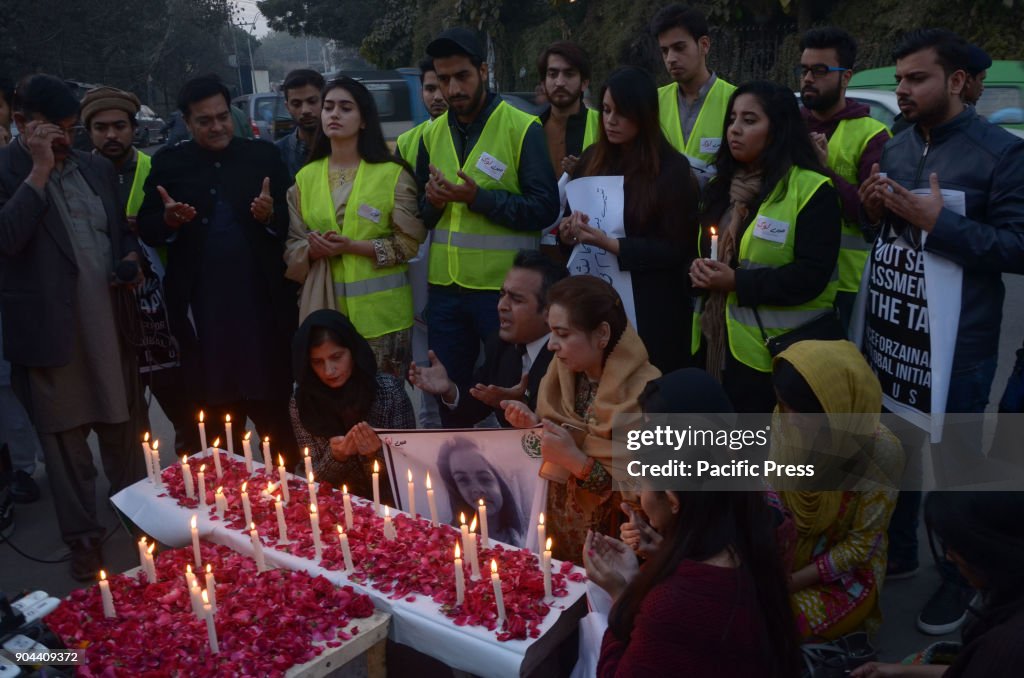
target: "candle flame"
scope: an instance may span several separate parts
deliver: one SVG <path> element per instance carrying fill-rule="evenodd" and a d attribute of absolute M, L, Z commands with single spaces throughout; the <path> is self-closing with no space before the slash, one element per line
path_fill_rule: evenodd
<path fill-rule="evenodd" d="M 348 494 L 347 485 L 348 484 L 343 484 L 343 494 Z"/>
<path fill-rule="evenodd" d="M 101 569 L 99 574 L 100 576 L 100 580 L 106 580 L 106 575 L 105 571 Z"/>
<path fill-rule="evenodd" d="M 375 460 L 373 466 L 373 473 L 379 473 L 379 466 L 377 460 Z"/>
<path fill-rule="evenodd" d="M 218 437 L 214 439 L 213 444 L 213 448 L 215 449 L 219 448 L 220 442 L 220 438 Z"/>
<path fill-rule="evenodd" d="M 411 469 L 407 469 L 407 474 L 408 482 L 411 483 L 413 482 L 412 474 L 411 473 Z"/>
<path fill-rule="evenodd" d="M 495 559 L 492 559 L 491 564 L 491 570 L 492 574 L 497 574 L 497 564 Z"/>
<path fill-rule="evenodd" d="M 276 504 L 279 509 L 282 502 L 282 497 L 280 496 L 274 495 L 273 498 Z"/>
<path fill-rule="evenodd" d="M 147 430 L 147 432 L 145 432 L 143 438 L 143 442 L 148 442 L 150 438 L 150 434 Z"/>
<path fill-rule="evenodd" d="M 455 559 L 459 559 L 461 557 L 461 553 L 460 548 L 458 542 L 456 542 L 455 546 L 454 555 Z"/>
<path fill-rule="evenodd" d="M 206 572 L 208 573 L 212 573 L 212 564 L 208 564 L 210 563 L 206 564 Z"/>
<path fill-rule="evenodd" d="M 266 488 L 265 487 L 264 493 L 268 495 L 271 495 L 276 491 L 277 487 L 275 483 L 269 483 Z"/>
<path fill-rule="evenodd" d="M 251 531 L 255 531 L 256 529 L 255 523 L 251 521 L 250 525 L 250 529 Z"/>
<path fill-rule="evenodd" d="M 193 530 L 197 528 L 197 514 L 194 514 L 191 519 L 190 523 L 191 527 Z"/>
<path fill-rule="evenodd" d="M 216 489 L 216 494 L 223 494 L 223 487 L 221 486 Z"/>
<path fill-rule="evenodd" d="M 225 421 L 226 423 L 230 423 L 231 422 L 231 418 L 230 414 L 226 414 L 225 417 Z"/>
<path fill-rule="evenodd" d="M 155 543 L 151 544 L 150 544 L 146 552 L 150 555 L 152 555 L 154 551 L 155 547 Z"/>
<path fill-rule="evenodd" d="M 191 575 L 192 573 L 192 569 L 190 564 L 187 564 L 186 567 L 187 574 Z"/>
<path fill-rule="evenodd" d="M 547 551 L 551 551 L 552 549 L 552 538 L 548 537 L 546 541 L 545 550 Z"/>
<path fill-rule="evenodd" d="M 201 593 L 202 600 L 204 605 L 209 605 L 209 600 L 208 591 L 204 588 Z"/>
<path fill-rule="evenodd" d="M 283 458 L 282 454 L 279 453 L 279 457 L 278 462 L 279 460 L 279 466 L 282 467 L 284 466 Z"/>
<path fill-rule="evenodd" d="M 542 511 L 539 515 L 538 522 L 539 525 L 544 525 L 544 515 Z"/>
<path fill-rule="evenodd" d="M 310 513 L 315 515 L 317 512 L 317 508 L 316 504 L 312 503 L 310 505 Z"/>
<path fill-rule="evenodd" d="M 473 519 L 470 525 L 469 530 L 471 532 L 475 532 L 477 528 L 477 516 L 474 515 Z"/>
<path fill-rule="evenodd" d="M 390 518 L 390 507 L 386 505 L 385 506 L 385 518 Z"/>
<path fill-rule="evenodd" d="M 269 444 L 270 439 L 268 435 L 267 437 L 264 438 L 264 444 Z"/>
<path fill-rule="evenodd" d="M 466 521 L 465 516 L 463 512 L 460 512 L 460 524 L 464 526 L 466 525 Z"/>
<path fill-rule="evenodd" d="M 154 440 L 151 446 L 151 449 L 155 452 L 158 450 L 159 446 L 159 440 Z"/>
<path fill-rule="evenodd" d="M 140 545 L 145 546 L 147 539 L 144 535 L 140 539 Z"/>
<path fill-rule="evenodd" d="M 187 453 L 182 455 L 182 464 L 187 465 Z"/>
<path fill-rule="evenodd" d="M 309 457 L 309 449 L 308 447 L 304 447 L 304 457 Z"/>
<path fill-rule="evenodd" d="M 426 489 L 431 491 L 432 487 L 429 472 L 427 472 L 426 477 Z"/>
<path fill-rule="evenodd" d="M 341 524 L 337 524 L 337 530 L 339 534 L 339 536 L 344 534 L 344 532 L 343 528 Z"/>
<path fill-rule="evenodd" d="M 248 441 L 250 440 L 251 436 L 251 431 L 246 431 L 246 433 L 244 437 L 243 436 L 243 440 Z"/>
<path fill-rule="evenodd" d="M 248 481 L 244 482 L 241 488 L 242 493 L 246 493 L 247 491 L 247 482 Z"/>
<path fill-rule="evenodd" d="M 205 464 L 201 464 L 199 471 L 201 474 L 205 472 L 206 465 Z"/>
<path fill-rule="evenodd" d="M 715 237 L 717 234 L 717 230 L 715 226 L 712 226 L 710 229 L 710 233 L 712 237 Z"/>
<path fill-rule="evenodd" d="M 205 417 L 203 410 L 201 410 L 199 414 L 199 422 L 202 423 L 204 422 L 204 415 Z"/>
<path fill-rule="evenodd" d="M 485 508 L 485 503 L 482 497 L 478 500 L 478 504 L 481 508 Z"/>

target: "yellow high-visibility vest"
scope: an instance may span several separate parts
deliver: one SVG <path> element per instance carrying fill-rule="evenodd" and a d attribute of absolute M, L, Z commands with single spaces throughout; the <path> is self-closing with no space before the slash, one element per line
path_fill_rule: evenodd
<path fill-rule="evenodd" d="M 684 141 L 679 111 L 679 85 L 674 82 L 659 88 L 659 113 L 662 131 L 668 140 L 679 152 L 702 161 L 706 164 L 713 164 L 724 134 L 724 124 L 729 98 L 737 87 L 717 77 L 706 96 L 688 139 Z"/>

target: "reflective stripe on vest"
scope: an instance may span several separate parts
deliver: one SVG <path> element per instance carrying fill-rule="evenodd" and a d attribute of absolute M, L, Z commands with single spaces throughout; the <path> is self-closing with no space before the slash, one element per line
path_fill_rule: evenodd
<path fill-rule="evenodd" d="M 396 144 L 401 158 L 407 162 L 415 172 L 420 141 L 425 130 L 432 120 L 428 120 L 402 133 L 397 139 Z"/>
<path fill-rule="evenodd" d="M 324 157 L 305 165 L 296 176 L 303 222 L 312 230 L 323 233 L 334 231 L 354 240 L 371 240 L 390 236 L 393 232 L 391 220 L 396 186 L 403 168 L 396 163 L 360 163 L 345 210 L 343 223 L 339 229 L 328 174 L 328 158 Z M 378 268 L 374 259 L 354 254 L 344 254 L 330 258 L 331 272 L 338 310 L 346 315 L 364 338 L 375 338 L 411 327 L 413 323 L 412 292 L 405 264 Z"/>
<path fill-rule="evenodd" d="M 739 258 L 743 269 L 777 268 L 793 262 L 797 223 L 799 215 L 809 200 L 822 185 L 832 183 L 826 176 L 794 166 L 756 211 L 754 219 L 744 232 L 739 245 Z M 726 321 L 730 350 L 735 359 L 747 366 L 762 372 L 771 372 L 771 359 L 752 308 L 739 306 L 735 291 L 729 293 L 726 304 Z M 757 307 L 766 335 L 772 337 L 785 333 L 820 316 L 832 308 L 838 284 L 835 270 L 833 278 L 814 299 L 800 305 L 783 307 L 763 305 Z M 759 226 L 765 227 L 768 238 L 755 236 L 755 232 L 762 230 Z"/>
<path fill-rule="evenodd" d="M 659 112 L 661 127 L 668 141 L 680 152 L 709 164 L 713 163 L 723 136 L 724 121 L 730 96 L 736 87 L 720 78 L 717 79 L 708 92 L 688 139 L 684 142 L 679 111 L 679 86 L 674 82 L 659 88 Z"/>
<path fill-rule="evenodd" d="M 599 139 L 599 128 L 601 123 L 600 118 L 601 114 L 599 110 L 588 109 L 585 131 L 581 151 L 585 150 Z"/>
<path fill-rule="evenodd" d="M 137 163 L 130 191 L 125 210 L 127 216 L 132 217 L 137 216 L 142 204 L 144 197 L 144 185 L 149 173 L 151 169 L 151 157 L 141 151 L 137 151 Z"/>
<path fill-rule="evenodd" d="M 431 239 L 428 280 L 431 284 L 444 285 L 455 284 L 468 289 L 499 290 L 518 248 L 537 249 L 540 234 L 530 236 L 494 223 L 483 215 L 471 211 L 465 203 L 447 203 Z M 488 190 L 501 190 L 521 196 L 518 173 L 522 143 L 531 124 L 539 124 L 538 120 L 501 100 L 491 113 L 475 145 L 468 152 L 465 161 L 460 167 L 446 113 L 437 119 L 424 131 L 423 140 L 432 164 L 449 180 L 459 184 L 464 183 L 456 176 L 460 169 L 482 188 Z M 498 163 L 480 161 L 485 153 Z M 489 173 L 477 166 L 483 164 Z"/>
<path fill-rule="evenodd" d="M 828 166 L 835 174 L 854 186 L 859 186 L 859 174 L 860 159 L 869 142 L 882 131 L 891 136 L 887 126 L 871 117 L 865 117 L 841 120 L 829 140 L 828 147 Z M 871 245 L 865 241 L 858 223 L 847 221 L 844 216 L 842 227 L 842 239 L 838 262 L 839 276 L 839 291 L 855 292 L 859 290 L 860 280 Z"/>

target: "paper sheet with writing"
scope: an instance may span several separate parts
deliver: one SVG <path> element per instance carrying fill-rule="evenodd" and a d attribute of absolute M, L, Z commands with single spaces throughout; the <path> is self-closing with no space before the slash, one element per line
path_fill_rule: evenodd
<path fill-rule="evenodd" d="M 622 176 L 594 176 L 572 180 L 566 186 L 566 197 L 570 208 L 588 215 L 590 225 L 603 231 L 612 238 L 625 238 L 624 223 L 624 196 Z M 631 274 L 621 270 L 617 256 L 592 245 L 579 244 L 574 249 L 567 265 L 570 275 L 593 275 L 603 279 L 614 287 L 620 296 L 629 321 L 636 327 L 636 321 Z"/>

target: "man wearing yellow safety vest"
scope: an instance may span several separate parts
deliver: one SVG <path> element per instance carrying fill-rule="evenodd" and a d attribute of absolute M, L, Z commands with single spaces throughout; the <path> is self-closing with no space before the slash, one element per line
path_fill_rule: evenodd
<path fill-rule="evenodd" d="M 178 450 L 195 449 L 198 439 L 189 447 L 188 442 L 193 436 L 191 418 L 192 408 L 181 380 L 176 342 L 170 332 L 162 284 L 163 266 L 156 250 L 140 242 L 143 255 L 144 282 L 137 290 L 141 323 L 145 339 L 138 351 L 139 367 L 144 387 L 148 386 L 175 429 L 175 446 Z M 143 187 L 151 167 L 151 156 L 132 147 L 140 102 L 133 93 L 109 87 L 98 87 L 87 92 L 81 103 L 81 117 L 94 147 L 94 152 L 112 161 L 116 171 L 118 199 L 134 232 L 136 218 L 144 196 Z"/>
<path fill-rule="evenodd" d="M 872 165 L 879 162 L 885 145 L 891 135 L 884 124 L 870 117 L 868 105 L 846 99 L 845 94 L 856 60 L 857 44 L 847 32 L 837 28 L 812 29 L 803 35 L 800 42 L 801 56 L 795 71 L 801 85 L 802 112 L 821 162 L 825 166 L 841 198 L 843 214 L 841 247 L 839 255 L 839 281 L 835 304 L 844 327 L 848 327 L 870 245 L 860 225 L 861 202 L 858 193 L 860 185 L 870 176 Z"/>
<path fill-rule="evenodd" d="M 487 89 L 488 67 L 483 61 L 483 50 L 475 35 L 467 28 L 446 29 L 427 47 L 450 110 L 426 129 L 417 157 L 417 180 L 425 188 L 420 207 L 425 225 L 433 229 L 429 260 L 429 297 L 427 315 L 431 347 L 457 383 L 468 381 L 479 353 L 481 341 L 499 329 L 497 306 L 499 289 L 518 249 L 537 249 L 540 231 L 556 219 L 559 207 L 557 187 L 542 130 L 536 118 L 518 110 Z"/>
<path fill-rule="evenodd" d="M 689 159 L 693 171 L 702 186 L 714 175 L 714 160 L 722 141 L 725 115 L 728 101 L 735 87 L 708 69 L 706 61 L 710 46 L 709 28 L 706 18 L 699 10 L 675 4 L 661 9 L 652 19 L 651 30 L 658 43 L 665 66 L 674 82 L 659 88 L 659 111 L 662 129 L 669 142 Z"/>
<path fill-rule="evenodd" d="M 572 170 L 583 150 L 596 141 L 600 124 L 600 112 L 584 105 L 583 97 L 590 80 L 591 69 L 589 57 L 579 45 L 566 41 L 558 41 L 548 46 L 538 60 L 537 68 L 542 90 L 549 103 L 548 107 L 539 117 L 545 132 L 550 158 L 556 176 Z"/>

